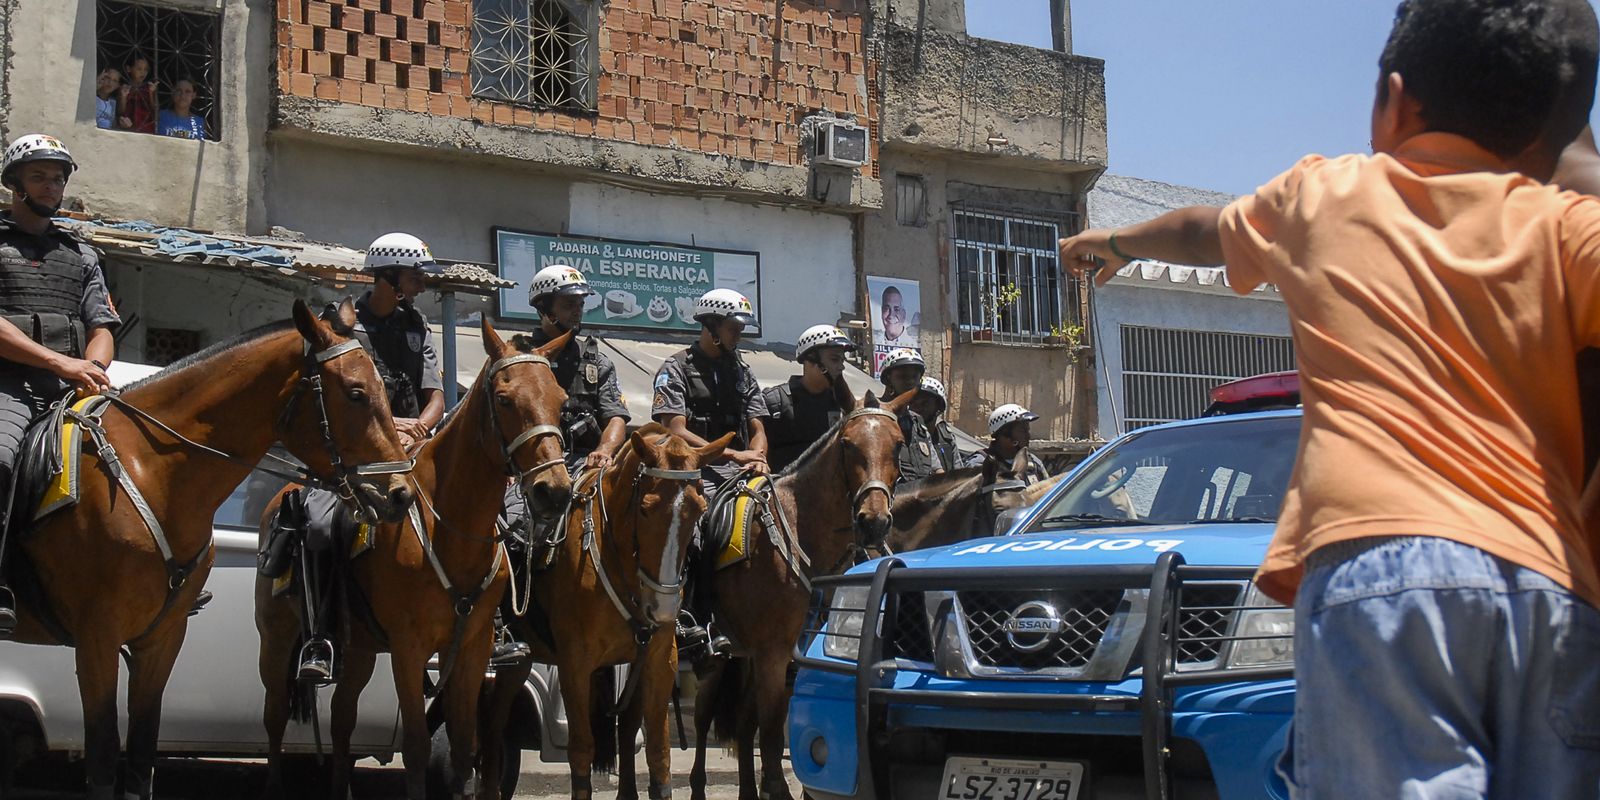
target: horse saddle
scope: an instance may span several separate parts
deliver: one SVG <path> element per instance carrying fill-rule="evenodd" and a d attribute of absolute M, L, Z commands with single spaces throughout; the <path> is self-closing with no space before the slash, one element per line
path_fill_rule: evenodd
<path fill-rule="evenodd" d="M 729 481 L 714 497 L 712 505 L 706 513 L 706 553 L 711 555 L 715 570 L 724 569 L 745 559 L 749 551 L 749 538 L 764 504 L 772 502 L 772 488 L 770 480 L 765 476 L 746 477 L 742 475 Z"/>
<path fill-rule="evenodd" d="M 16 533 L 27 532 L 35 522 L 56 511 L 75 505 L 79 501 L 82 460 L 78 457 L 82 450 L 86 422 L 94 426 L 109 404 L 109 397 L 95 395 L 72 402 L 70 395 L 53 403 L 43 416 L 33 421 L 25 433 L 14 472 L 11 502 L 12 513 L 8 523 Z"/>
<path fill-rule="evenodd" d="M 265 577 L 274 579 L 273 594 L 277 596 L 287 590 L 294 582 L 294 556 L 300 547 L 311 553 L 344 552 L 351 560 L 375 546 L 374 530 L 370 524 L 358 520 L 338 495 L 330 491 L 315 489 L 300 489 L 286 494 L 280 506 L 271 519 L 269 535 L 260 547 L 258 554 L 258 573 Z"/>

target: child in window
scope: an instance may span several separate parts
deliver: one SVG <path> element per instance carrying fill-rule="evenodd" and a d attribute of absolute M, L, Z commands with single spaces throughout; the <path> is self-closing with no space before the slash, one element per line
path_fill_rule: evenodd
<path fill-rule="evenodd" d="M 119 91 L 122 85 L 121 73 L 116 68 L 106 68 L 97 76 L 96 91 L 96 126 L 101 129 L 112 129 L 116 124 Z"/>
<path fill-rule="evenodd" d="M 128 66 L 128 81 L 119 92 L 118 128 L 150 134 L 155 132 L 157 100 L 155 82 L 148 80 L 150 69 L 150 61 L 141 55 L 134 55 Z"/>
<path fill-rule="evenodd" d="M 191 108 L 196 95 L 194 83 L 188 79 L 180 79 L 174 83 L 171 95 L 171 108 L 160 111 L 157 126 L 157 134 L 181 138 L 198 139 L 206 139 L 206 124 L 202 117 L 191 112 Z"/>

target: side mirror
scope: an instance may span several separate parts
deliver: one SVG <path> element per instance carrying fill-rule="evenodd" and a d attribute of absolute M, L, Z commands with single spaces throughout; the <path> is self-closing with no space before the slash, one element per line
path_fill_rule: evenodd
<path fill-rule="evenodd" d="M 994 535 L 1003 535 L 1011 529 L 1017 521 L 1021 519 L 1029 509 L 1026 507 L 1007 509 L 996 516 L 994 527 Z"/>

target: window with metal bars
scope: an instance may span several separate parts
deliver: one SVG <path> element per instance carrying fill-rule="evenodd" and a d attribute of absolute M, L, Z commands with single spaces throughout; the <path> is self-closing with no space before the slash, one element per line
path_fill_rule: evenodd
<path fill-rule="evenodd" d="M 596 105 L 599 0 L 475 0 L 473 7 L 473 33 L 469 76 L 474 96 L 543 108 L 593 110 Z"/>
<path fill-rule="evenodd" d="M 1198 416 L 1209 403 L 1209 390 L 1222 383 L 1261 374 L 1296 369 L 1295 355 L 1291 337 L 1158 328 L 1123 325 L 1121 329 L 1122 344 L 1124 417 L 1126 430 Z"/>
<path fill-rule="evenodd" d="M 964 210 L 953 211 L 953 247 L 957 272 L 958 325 L 978 339 L 1036 345 L 1071 325 L 1079 324 L 1077 294 L 1081 290 L 1076 278 L 1064 278 L 1059 267 L 1056 246 L 1060 231 L 1056 222 Z"/>
<path fill-rule="evenodd" d="M 895 207 L 898 224 L 916 227 L 923 227 L 927 225 L 927 204 L 925 179 L 920 175 L 900 173 L 896 177 L 896 192 Z"/>
<path fill-rule="evenodd" d="M 99 70 L 117 69 L 129 95 L 139 90 L 130 80 L 135 61 L 144 60 L 149 66 L 145 82 L 154 88 L 153 97 L 149 102 L 149 127 L 139 117 L 145 110 L 133 112 L 126 102 L 119 103 L 118 118 L 113 128 L 152 133 L 162 110 L 170 110 L 178 82 L 185 79 L 193 84 L 194 96 L 189 112 L 203 120 L 204 139 L 219 139 L 221 131 L 219 90 L 221 69 L 220 18 L 218 14 L 178 10 L 170 7 L 114 0 L 96 0 L 96 56 Z"/>

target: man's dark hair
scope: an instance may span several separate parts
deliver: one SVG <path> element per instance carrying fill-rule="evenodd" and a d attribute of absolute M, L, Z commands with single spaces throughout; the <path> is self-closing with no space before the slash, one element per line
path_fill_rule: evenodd
<path fill-rule="evenodd" d="M 1387 100 L 1387 75 L 1400 73 L 1407 93 L 1417 99 L 1428 130 L 1464 135 L 1502 158 L 1517 156 L 1543 136 L 1558 151 L 1584 128 L 1593 101 L 1600 44 L 1595 15 L 1587 0 L 1401 0 L 1393 28 L 1380 58 L 1379 101 Z"/>

